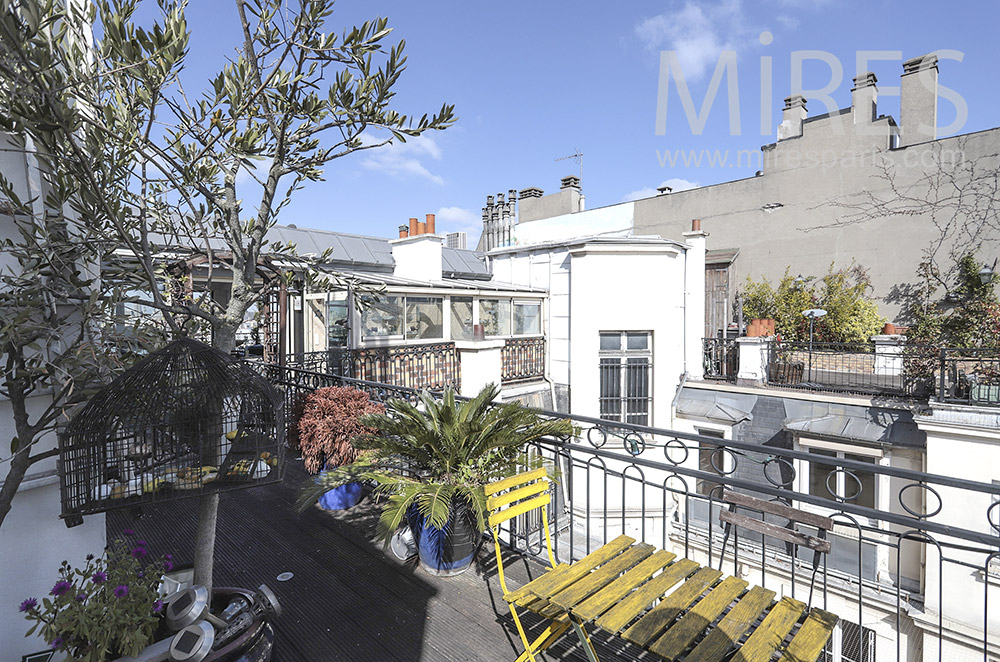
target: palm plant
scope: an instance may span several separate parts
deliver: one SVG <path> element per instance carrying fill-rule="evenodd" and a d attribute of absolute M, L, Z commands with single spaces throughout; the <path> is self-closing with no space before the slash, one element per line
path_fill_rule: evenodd
<path fill-rule="evenodd" d="M 378 537 L 387 542 L 411 509 L 415 507 L 431 527 L 443 529 L 451 516 L 453 503 L 466 503 L 481 533 L 486 528 L 487 506 L 483 485 L 523 469 L 525 445 L 546 437 L 564 438 L 575 434 L 574 426 L 567 420 L 543 419 L 539 414 L 516 403 L 497 404 L 493 402 L 499 393 L 499 387 L 490 383 L 475 398 L 458 403 L 453 388 L 446 388 L 440 401 L 424 390 L 419 397 L 422 408 L 400 399 L 388 400 L 386 413 L 364 415 L 360 423 L 377 431 L 354 439 L 354 444 L 366 453 L 355 463 L 337 468 L 307 482 L 300 493 L 299 510 L 307 509 L 325 491 L 351 481 L 366 480 L 375 483 L 377 495 L 385 498 L 378 528 Z"/>

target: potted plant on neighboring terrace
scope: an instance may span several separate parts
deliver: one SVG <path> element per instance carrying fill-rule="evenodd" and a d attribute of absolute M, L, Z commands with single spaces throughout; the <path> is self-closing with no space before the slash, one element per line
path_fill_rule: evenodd
<path fill-rule="evenodd" d="M 67 653 L 71 659 L 86 662 L 101 662 L 124 655 L 136 656 L 150 643 L 160 621 L 163 603 L 158 592 L 162 574 L 173 569 L 170 554 L 153 560 L 144 542 L 119 540 L 111 545 L 104 556 L 89 555 L 83 568 L 74 568 L 65 560 L 61 566 L 58 578 L 47 596 L 40 600 L 31 596 L 21 603 L 19 609 L 32 624 L 26 635 L 38 632 L 54 651 Z"/>
<path fill-rule="evenodd" d="M 384 498 L 377 537 L 387 543 L 398 527 L 407 519 L 417 541 L 421 565 L 430 573 L 441 575 L 459 574 L 470 566 L 488 520 L 484 484 L 516 472 L 523 465 L 525 445 L 546 437 L 566 438 L 576 432 L 569 420 L 550 420 L 516 403 L 494 404 L 500 388 L 492 384 L 485 387 L 475 398 L 458 404 L 452 388 L 447 388 L 439 401 L 425 391 L 420 396 L 420 407 L 402 400 L 389 400 L 386 413 L 365 415 L 360 422 L 376 431 L 353 440 L 356 447 L 371 452 L 356 462 L 324 473 L 316 480 L 307 482 L 301 494 L 300 509 L 308 507 L 323 490 L 354 480 L 363 479 L 375 482 L 377 495 Z"/>
<path fill-rule="evenodd" d="M 361 451 L 353 445 L 352 439 L 361 435 L 376 432 L 373 428 L 367 427 L 358 421 L 363 415 L 384 413 L 384 406 L 370 400 L 368 394 L 356 389 L 347 387 L 327 387 L 318 389 L 305 396 L 297 426 L 299 445 L 307 471 L 314 474 L 322 470 L 352 464 L 358 460 Z M 327 490 L 319 498 L 320 505 L 329 511 L 348 508 L 357 504 L 362 496 L 362 482 L 352 481 Z"/>

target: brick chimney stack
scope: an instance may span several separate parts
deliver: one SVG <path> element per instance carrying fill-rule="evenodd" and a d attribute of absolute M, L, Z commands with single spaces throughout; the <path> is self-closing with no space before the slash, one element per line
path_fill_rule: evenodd
<path fill-rule="evenodd" d="M 426 219 L 425 226 L 427 234 L 435 234 L 435 214 L 426 214 Z"/>
<path fill-rule="evenodd" d="M 420 233 L 418 233 L 417 218 L 409 218 L 409 236 L 415 236 Z"/>
<path fill-rule="evenodd" d="M 399 225 L 398 228 L 399 234 L 399 238 L 405 238 L 409 236 L 408 227 L 407 225 Z"/>

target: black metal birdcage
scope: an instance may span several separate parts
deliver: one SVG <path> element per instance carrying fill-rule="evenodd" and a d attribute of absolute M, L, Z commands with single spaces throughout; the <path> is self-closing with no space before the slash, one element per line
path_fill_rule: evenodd
<path fill-rule="evenodd" d="M 281 394 L 253 369 L 219 350 L 188 338 L 176 341 L 140 361 L 98 393 L 75 414 L 60 438 L 60 468 L 62 515 L 69 522 L 85 514 L 227 490 L 246 488 L 280 481 L 283 473 L 284 447 L 284 426 Z"/>

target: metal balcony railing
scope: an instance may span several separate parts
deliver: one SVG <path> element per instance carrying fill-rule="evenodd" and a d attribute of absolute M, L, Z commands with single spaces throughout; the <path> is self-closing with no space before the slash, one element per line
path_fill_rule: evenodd
<path fill-rule="evenodd" d="M 704 374 L 704 379 L 732 382 L 736 381 L 739 368 L 739 361 L 738 346 L 735 339 L 719 338 L 703 338 Z"/>
<path fill-rule="evenodd" d="M 526 450 L 550 460 L 560 472 L 551 524 L 558 561 L 574 561 L 622 533 L 734 574 L 751 582 L 838 613 L 842 620 L 824 659 L 907 660 L 1000 660 L 1000 486 L 823 453 L 740 442 L 618 422 L 544 412 L 545 416 L 571 418 L 580 431 L 573 439 L 548 439 Z M 722 490 L 734 490 L 822 513 L 836 520 L 831 552 L 817 570 L 814 593 L 809 591 L 812 554 L 793 556 L 782 542 L 734 531 L 723 550 L 724 532 L 718 521 Z M 292 399 L 303 391 L 326 385 L 352 385 L 380 400 L 390 397 L 415 398 L 415 390 L 264 364 L 259 368 Z M 513 549 L 536 555 L 544 554 L 544 538 L 539 523 L 515 520 L 505 535 Z M 849 651 L 864 651 L 863 657 L 849 658 Z"/>
<path fill-rule="evenodd" d="M 502 365 L 501 380 L 502 384 L 509 384 L 539 380 L 545 376 L 545 338 L 538 338 L 517 338 L 507 339 L 501 351 L 501 361 Z"/>

